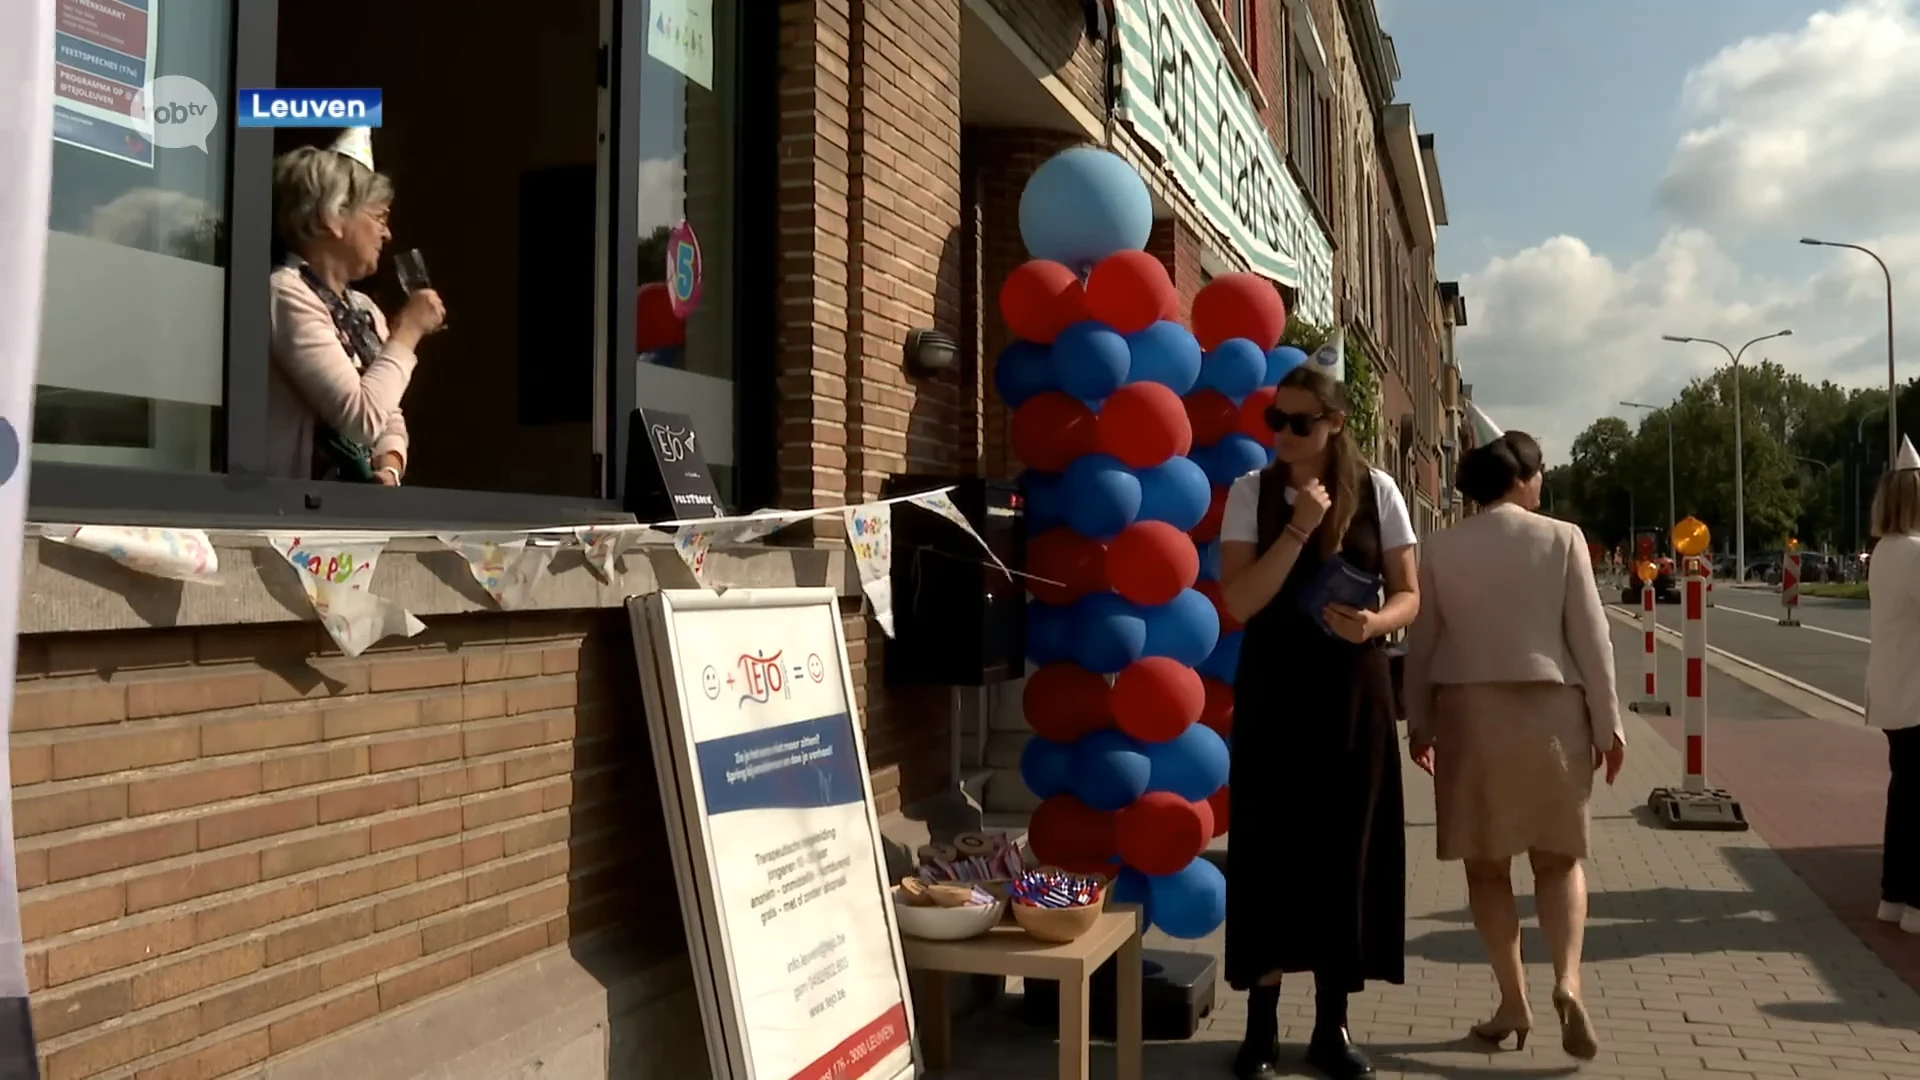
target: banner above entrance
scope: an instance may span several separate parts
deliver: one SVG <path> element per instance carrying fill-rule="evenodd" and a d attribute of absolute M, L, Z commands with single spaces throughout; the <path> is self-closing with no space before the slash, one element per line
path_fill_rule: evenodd
<path fill-rule="evenodd" d="M 1295 307 L 1303 318 L 1332 323 L 1332 249 L 1212 31 L 1196 4 L 1206 0 L 1116 0 L 1122 67 L 1119 113 L 1130 129 L 1165 161 L 1174 179 L 1253 270 L 1299 291 Z"/>

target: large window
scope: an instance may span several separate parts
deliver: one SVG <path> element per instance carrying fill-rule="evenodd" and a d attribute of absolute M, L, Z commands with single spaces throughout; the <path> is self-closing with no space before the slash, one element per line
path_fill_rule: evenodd
<path fill-rule="evenodd" d="M 1322 215 L 1330 215 L 1332 187 L 1331 147 L 1332 107 L 1316 86 L 1313 72 L 1298 44 L 1294 42 L 1289 49 L 1290 86 L 1288 96 L 1288 157 Z"/>
<path fill-rule="evenodd" d="M 399 519 L 431 524 L 543 524 L 617 514 L 624 484 L 629 412 L 637 406 L 689 414 L 724 492 L 759 491 L 772 487 L 772 311 L 742 319 L 743 295 L 770 301 L 771 270 L 736 273 L 743 235 L 771 236 L 771 222 L 739 223 L 742 202 L 761 199 L 773 215 L 776 25 L 738 17 L 741 0 L 654 6 L 651 0 L 555 0 L 537 5 L 474 5 L 462 0 L 166 0 L 97 0 L 60 6 L 52 209 L 31 494 L 35 514 L 68 519 L 336 525 Z M 391 316 L 406 302 L 391 258 L 417 248 L 447 309 L 447 327 L 424 341 L 402 404 L 409 441 L 406 484 L 400 489 L 287 475 L 269 449 L 285 418 L 269 415 L 268 275 L 283 257 L 272 236 L 270 166 L 275 153 L 332 140 L 335 131 L 234 129 L 231 112 L 241 87 L 379 87 L 384 123 L 372 135 L 374 163 L 395 185 L 388 244 L 375 272 L 352 284 Z M 155 148 L 127 105 L 147 77 L 185 74 L 206 85 L 222 110 L 205 150 Z M 695 237 L 701 254 L 698 281 L 662 326 L 646 306 L 668 279 L 667 236 Z M 477 108 L 472 73 L 496 72 Z"/>
<path fill-rule="evenodd" d="M 1252 31 L 1251 9 L 1258 0 L 1219 0 L 1222 15 L 1230 37 L 1250 66 L 1255 66 L 1254 39 Z"/>

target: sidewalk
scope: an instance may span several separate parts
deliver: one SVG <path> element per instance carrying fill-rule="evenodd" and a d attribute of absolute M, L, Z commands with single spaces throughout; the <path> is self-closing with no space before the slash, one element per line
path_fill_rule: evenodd
<path fill-rule="evenodd" d="M 1920 997 L 1850 929 L 1757 830 L 1731 834 L 1672 832 L 1656 827 L 1642 805 L 1651 787 L 1679 782 L 1682 760 L 1672 744 L 1636 715 L 1628 720 L 1630 760 L 1616 786 L 1596 791 L 1589 878 L 1593 894 L 1586 950 L 1586 998 L 1604 1044 L 1599 1060 L 1578 1069 L 1581 1075 L 1635 1077 L 1920 1077 Z M 1537 1028 L 1526 1052 L 1486 1053 L 1465 1039 L 1468 1026 L 1492 1012 L 1493 989 L 1468 913 L 1460 868 L 1433 858 L 1431 789 L 1426 777 L 1407 764 L 1409 863 L 1408 983 L 1400 987 L 1374 987 L 1352 1003 L 1353 1036 L 1369 1049 L 1382 1076 L 1569 1076 L 1577 1064 L 1562 1054 L 1547 997 L 1552 982 L 1538 929 L 1529 924 L 1525 942 Z M 972 1080 L 1051 1077 L 1054 1066 L 1052 1032 L 1028 1028 L 1003 1009 L 955 1026 L 956 1068 L 934 1075 Z M 1147 1076 L 1155 1080 L 1224 1077 L 1245 1020 L 1240 999 L 1222 985 L 1217 1009 L 1194 1041 L 1147 1047 Z M 1831 737 L 1830 722 L 1812 720 L 1715 671 L 1707 687 L 1717 721 L 1806 726 L 1802 740 Z M 1764 785 L 1750 759 L 1745 788 L 1709 769 L 1748 803 L 1757 824 L 1792 785 L 1792 763 L 1772 761 L 1778 782 Z M 1312 1023 L 1309 978 L 1290 983 L 1283 997 L 1283 1040 L 1301 1052 Z M 1640 670 L 1633 632 L 1616 627 L 1615 645 L 1624 701 Z M 1726 727 L 1727 736 L 1713 761 L 1735 767 L 1745 733 Z M 1147 948 L 1220 949 L 1222 934 L 1198 943 L 1173 942 L 1154 932 Z M 1771 814 L 1778 833 L 1798 814 L 1816 810 L 1803 799 L 1787 814 Z M 1102 1048 L 1094 1056 L 1094 1076 L 1111 1075 L 1111 1055 Z M 1516 891 L 1531 892 L 1527 871 L 1516 866 Z M 1912 950 L 1916 943 L 1892 936 L 1891 945 Z M 1859 835 L 1858 813 L 1845 831 Z"/>

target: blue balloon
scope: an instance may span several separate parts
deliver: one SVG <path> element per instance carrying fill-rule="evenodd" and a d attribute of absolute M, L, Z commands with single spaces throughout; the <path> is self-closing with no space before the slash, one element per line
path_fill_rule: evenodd
<path fill-rule="evenodd" d="M 1110 902 L 1140 906 L 1146 923 L 1152 923 L 1151 881 L 1148 876 L 1130 867 L 1122 867 L 1115 876 L 1110 893 Z"/>
<path fill-rule="evenodd" d="M 1258 471 L 1268 463 L 1268 450 L 1249 436 L 1235 431 L 1211 446 L 1195 448 L 1190 455 L 1206 474 L 1211 485 L 1219 487 L 1230 487 L 1234 481 L 1248 473 Z"/>
<path fill-rule="evenodd" d="M 1151 765 L 1148 790 L 1170 792 L 1193 802 L 1204 801 L 1228 782 L 1229 756 L 1225 743 L 1218 734 L 1204 724 L 1193 724 L 1178 736 L 1169 741 L 1141 745 Z"/>
<path fill-rule="evenodd" d="M 1151 763 L 1139 744 L 1118 730 L 1106 729 L 1088 734 L 1075 742 L 1072 777 L 1073 794 L 1090 808 L 1102 812 L 1116 811 L 1131 804 L 1146 791 L 1151 772 Z"/>
<path fill-rule="evenodd" d="M 1117 459 L 1108 455 L 1092 454 L 1076 459 L 1062 475 L 1059 487 L 1066 523 L 1076 532 L 1088 538 L 1105 541 L 1114 537 L 1137 519 L 1142 503 L 1142 482 Z"/>
<path fill-rule="evenodd" d="M 1248 339 L 1234 338 L 1222 342 L 1204 357 L 1197 383 L 1200 387 L 1213 389 L 1238 402 L 1260 386 L 1267 371 L 1267 358 L 1258 345 Z"/>
<path fill-rule="evenodd" d="M 1185 666 L 1196 667 L 1214 651 L 1219 635 L 1218 614 L 1211 601 L 1194 589 L 1185 589 L 1167 604 L 1145 609 L 1146 630 L 1144 655 L 1170 658 Z"/>
<path fill-rule="evenodd" d="M 1060 389 L 1053 362 L 1051 349 L 1047 345 L 1017 340 L 1001 352 L 996 360 L 994 372 L 994 386 L 1009 409 L 1016 408 L 1039 393 Z"/>
<path fill-rule="evenodd" d="M 1211 501 L 1211 484 L 1203 468 L 1188 457 L 1176 456 L 1161 464 L 1137 472 L 1143 494 L 1137 520 L 1165 522 L 1184 532 L 1193 529 L 1205 515 Z"/>
<path fill-rule="evenodd" d="M 1141 609 L 1114 593 L 1094 593 L 1079 600 L 1071 608 L 1068 622 L 1073 660 L 1082 667 L 1099 674 L 1115 674 L 1142 657 L 1149 635 L 1148 625 Z"/>
<path fill-rule="evenodd" d="M 1065 504 L 1059 489 L 1059 476 L 1028 469 L 1021 472 L 1019 479 L 1025 510 L 1025 524 L 1028 535 L 1035 535 L 1048 529 L 1066 524 Z"/>
<path fill-rule="evenodd" d="M 1194 666 L 1201 674 L 1231 684 L 1236 677 L 1244 631 L 1233 631 L 1222 635 L 1210 654 Z"/>
<path fill-rule="evenodd" d="M 1067 608 L 1034 601 L 1026 604 L 1026 646 L 1028 659 L 1038 666 L 1069 660 L 1072 655 L 1072 630 Z"/>
<path fill-rule="evenodd" d="M 1070 791 L 1074 755 L 1072 746 L 1033 736 L 1028 741 L 1020 756 L 1019 767 L 1021 777 L 1026 786 L 1034 795 L 1044 800 Z"/>
<path fill-rule="evenodd" d="M 1307 362 L 1308 356 L 1304 351 L 1292 346 L 1279 346 L 1266 352 L 1266 363 L 1265 374 L 1261 382 L 1262 386 L 1276 386 L 1289 372 Z"/>
<path fill-rule="evenodd" d="M 1182 397 L 1192 390 L 1199 376 L 1202 362 L 1202 351 L 1192 333 L 1176 322 L 1162 320 L 1127 337 L 1131 352 L 1130 381 L 1160 383 Z"/>
<path fill-rule="evenodd" d="M 1144 250 L 1152 230 L 1153 203 L 1145 183 L 1128 163 L 1112 153 L 1092 147 L 1076 147 L 1055 155 L 1033 172 L 1022 193 L 1019 208 L 1019 230 L 1030 257 L 1060 262 L 1082 273 L 1110 254 L 1124 250 Z"/>
<path fill-rule="evenodd" d="M 1220 581 L 1220 543 L 1216 540 L 1197 545 L 1200 562 L 1198 579 L 1208 581 Z"/>
<path fill-rule="evenodd" d="M 1088 320 L 1072 324 L 1062 331 L 1055 340 L 1052 351 L 1054 368 L 1060 388 L 1070 395 L 1089 402 L 1103 399 L 1127 382 L 1132 356 L 1126 338 L 1099 322 Z"/>
<path fill-rule="evenodd" d="M 1210 935 L 1224 923 L 1226 914 L 1226 877 L 1215 864 L 1199 857 L 1175 874 L 1151 877 L 1149 883 L 1153 924 L 1171 937 L 1184 940 L 1196 940 Z"/>

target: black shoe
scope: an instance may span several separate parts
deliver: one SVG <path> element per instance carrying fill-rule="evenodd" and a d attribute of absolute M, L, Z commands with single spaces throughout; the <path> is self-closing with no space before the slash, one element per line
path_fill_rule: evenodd
<path fill-rule="evenodd" d="M 1250 1033 L 1239 1046 L 1233 1065 L 1233 1073 L 1237 1080 L 1276 1080 L 1280 1075 L 1278 1070 L 1279 1046 L 1277 1037 L 1264 1039 Z"/>
<path fill-rule="evenodd" d="M 1345 1027 L 1323 1032 L 1316 1030 L 1309 1044 L 1307 1062 L 1332 1080 L 1366 1080 L 1376 1075 L 1372 1062 L 1351 1042 Z"/>

